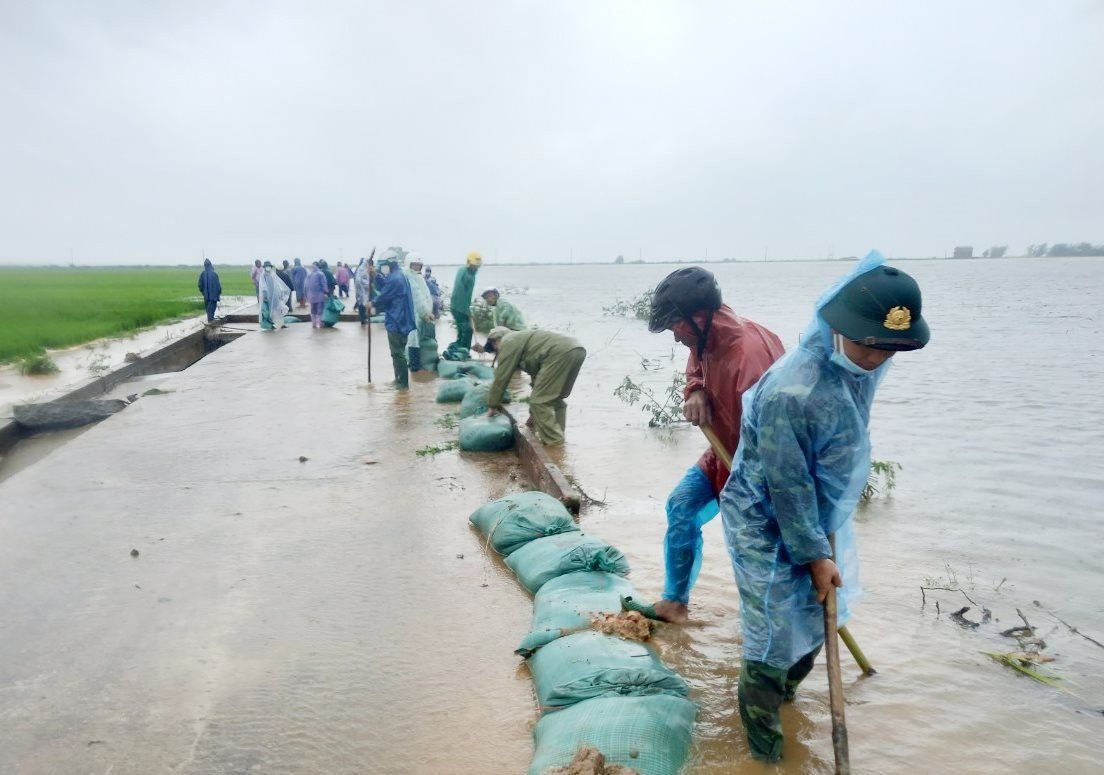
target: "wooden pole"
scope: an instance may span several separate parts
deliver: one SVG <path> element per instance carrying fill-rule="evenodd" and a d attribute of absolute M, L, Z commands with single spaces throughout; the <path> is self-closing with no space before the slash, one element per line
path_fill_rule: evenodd
<path fill-rule="evenodd" d="M 838 628 L 839 635 L 862 670 L 865 675 L 874 675 L 876 671 L 863 652 L 845 625 Z M 727 468 L 731 471 L 732 463 L 732 458 L 719 438 L 710 426 L 702 425 L 700 429 L 709 441 L 714 451 Z"/>
<path fill-rule="evenodd" d="M 830 587 L 824 601 L 825 650 L 828 676 L 830 708 L 832 721 L 832 742 L 835 760 L 835 775 L 850 775 L 850 770 L 847 731 L 845 717 L 843 687 L 840 666 L 839 641 L 834 635 L 837 630 L 837 608 L 836 591 L 834 587 Z M 829 539 L 834 556 L 834 534 Z"/>
<path fill-rule="evenodd" d="M 368 340 L 367 363 L 367 380 L 370 385 L 372 381 L 371 371 L 372 349 L 371 305 L 373 281 L 373 274 L 369 270 L 369 282 L 367 294 L 367 298 L 364 300 L 366 308 L 365 312 L 368 318 L 367 327 Z M 376 249 L 374 245 L 368 260 L 370 262 L 373 260 Z"/>

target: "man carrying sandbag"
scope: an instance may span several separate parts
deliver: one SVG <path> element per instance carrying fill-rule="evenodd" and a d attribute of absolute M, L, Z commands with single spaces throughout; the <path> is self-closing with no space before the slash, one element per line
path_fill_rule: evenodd
<path fill-rule="evenodd" d="M 530 398 L 530 423 L 543 443 L 548 446 L 563 444 L 566 421 L 566 404 L 564 399 L 570 395 L 586 355 L 586 350 L 573 338 L 550 331 L 537 330 L 516 332 L 504 327 L 495 327 L 488 335 L 485 351 L 496 353 L 496 368 L 494 380 L 487 398 L 487 405 L 493 415 L 501 406 L 506 388 L 514 372 L 520 368 L 532 377 L 532 386 Z"/>
<path fill-rule="evenodd" d="M 778 337 L 769 330 L 734 313 L 724 302 L 714 274 L 698 266 L 675 270 L 657 286 L 652 298 L 649 327 L 653 333 L 671 330 L 676 341 L 691 349 L 686 368 L 683 412 L 692 425 L 710 427 L 729 451 L 735 451 L 739 438 L 742 396 L 785 351 Z M 728 478 L 729 470 L 710 447 L 670 493 L 666 506 L 668 525 L 664 544 L 666 577 L 663 599 L 654 604 L 657 614 L 668 621 L 680 623 L 687 621 L 689 593 L 697 577 L 702 555 L 702 526 L 719 513 L 718 496 Z"/>
<path fill-rule="evenodd" d="M 851 516 L 869 476 L 870 463 L 869 416 L 875 392 L 895 352 L 920 349 L 929 342 L 929 327 L 921 315 L 921 292 L 916 282 L 902 271 L 885 265 L 883 256 L 874 250 L 818 300 L 814 317 L 797 347 L 772 366 L 745 398 L 740 444 L 720 500 L 725 536 L 740 594 L 743 660 L 738 689 L 739 708 L 753 756 L 770 762 L 780 759 L 783 740 L 779 708 L 808 674 L 825 639 L 823 602 L 832 587 L 837 587 L 837 624 L 846 624 L 849 604 L 859 593 L 857 556 Z"/>

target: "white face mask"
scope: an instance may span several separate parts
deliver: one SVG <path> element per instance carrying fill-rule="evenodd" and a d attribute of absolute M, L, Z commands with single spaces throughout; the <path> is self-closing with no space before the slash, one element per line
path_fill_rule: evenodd
<path fill-rule="evenodd" d="M 385 265 L 380 268 L 380 273 L 385 276 L 389 274 L 391 270 L 390 265 Z"/>
<path fill-rule="evenodd" d="M 267 266 L 269 267 L 265 267 L 265 271 L 267 274 L 271 274 L 274 272 L 274 268 L 271 266 Z"/>
<path fill-rule="evenodd" d="M 833 352 L 830 357 L 830 361 L 839 366 L 849 373 L 859 376 L 866 376 L 874 373 L 874 371 L 865 369 L 860 366 L 849 359 L 846 355 L 843 348 L 843 337 L 837 333 L 833 333 Z"/>

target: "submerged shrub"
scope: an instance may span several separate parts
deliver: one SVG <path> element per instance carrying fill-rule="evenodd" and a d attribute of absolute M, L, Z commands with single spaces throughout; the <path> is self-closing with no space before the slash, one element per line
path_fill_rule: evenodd
<path fill-rule="evenodd" d="M 44 352 L 40 352 L 20 359 L 18 363 L 18 367 L 21 374 L 26 375 L 44 375 L 57 373 L 60 369 L 50 356 Z"/>

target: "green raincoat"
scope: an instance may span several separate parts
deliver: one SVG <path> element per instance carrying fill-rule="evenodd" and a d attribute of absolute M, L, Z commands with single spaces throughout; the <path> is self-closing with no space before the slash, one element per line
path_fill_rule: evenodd
<path fill-rule="evenodd" d="M 549 445 L 563 443 L 566 423 L 566 404 L 564 399 L 570 395 L 587 351 L 573 338 L 550 331 L 535 330 L 511 333 L 502 337 L 498 344 L 495 377 L 486 401 L 489 408 L 501 407 L 506 388 L 514 372 L 519 369 L 532 376 L 532 389 L 530 397 L 530 413 L 541 441 Z"/>

